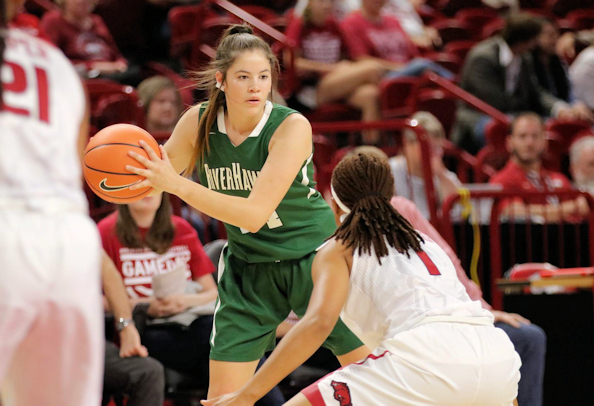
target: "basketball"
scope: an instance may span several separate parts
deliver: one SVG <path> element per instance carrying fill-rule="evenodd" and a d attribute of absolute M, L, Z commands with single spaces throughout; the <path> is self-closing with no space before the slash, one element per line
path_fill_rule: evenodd
<path fill-rule="evenodd" d="M 145 150 L 140 146 L 139 141 L 144 140 L 160 157 L 161 155 L 158 144 L 154 138 L 145 130 L 134 125 L 126 124 L 115 124 L 101 130 L 91 138 L 85 150 L 83 164 L 83 175 L 90 189 L 102 199 L 112 203 L 124 204 L 133 202 L 141 199 L 150 193 L 153 187 L 148 187 L 131 191 L 128 187 L 145 179 L 145 177 L 126 171 L 126 165 L 142 167 L 140 163 L 127 154 L 131 149 L 150 160 Z"/>

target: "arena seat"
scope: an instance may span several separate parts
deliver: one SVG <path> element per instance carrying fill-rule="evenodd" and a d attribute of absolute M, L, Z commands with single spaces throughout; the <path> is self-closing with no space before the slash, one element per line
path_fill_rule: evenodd
<path fill-rule="evenodd" d="M 397 78 L 384 80 L 380 83 L 380 106 L 382 117 L 385 118 L 406 117 L 410 115 L 414 112 L 415 94 L 420 82 L 420 78 L 408 77 Z"/>
<path fill-rule="evenodd" d="M 452 19 L 446 20 L 440 20 L 430 25 L 439 32 L 441 38 L 444 45 L 453 41 L 472 40 L 476 39 L 472 31 L 472 28 L 467 24 L 458 20 Z"/>

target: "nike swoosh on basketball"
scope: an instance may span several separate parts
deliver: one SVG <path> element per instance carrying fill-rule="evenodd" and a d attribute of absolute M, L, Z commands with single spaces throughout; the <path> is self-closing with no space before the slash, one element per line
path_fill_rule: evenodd
<path fill-rule="evenodd" d="M 139 182 L 137 181 L 126 185 L 116 186 L 110 186 L 105 183 L 107 179 L 103 179 L 100 183 L 99 186 L 102 190 L 110 192 L 122 190 L 127 188 Z"/>

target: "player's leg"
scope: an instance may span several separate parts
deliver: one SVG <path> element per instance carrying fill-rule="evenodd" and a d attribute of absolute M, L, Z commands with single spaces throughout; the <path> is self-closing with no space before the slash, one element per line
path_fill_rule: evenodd
<path fill-rule="evenodd" d="M 28 237 L 30 253 L 29 263 L 37 277 L 35 283 L 38 293 L 38 313 L 27 334 L 16 351 L 1 392 L 9 400 L 3 404 L 9 406 L 42 405 L 49 406 L 88 405 L 99 404 L 101 396 L 103 353 L 103 318 L 100 281 L 100 241 L 95 224 L 85 215 L 64 215 L 56 214 L 49 220 L 40 218 L 24 221 L 22 226 L 30 233 Z"/>
<path fill-rule="evenodd" d="M 210 360 L 209 382 L 208 397 L 210 399 L 239 390 L 253 376 L 259 361 L 243 362 L 230 362 Z"/>
<path fill-rule="evenodd" d="M 292 275 L 291 284 L 289 291 L 289 302 L 293 310 L 300 318 L 305 314 L 313 288 L 313 281 L 311 275 L 311 266 L 316 253 L 314 252 L 298 260 L 293 261 L 291 271 L 286 273 Z M 351 332 L 340 318 L 330 335 L 324 343 L 324 346 L 332 351 L 342 365 L 347 365 L 360 360 L 370 354 L 370 350 Z"/>
<path fill-rule="evenodd" d="M 0 209 L 0 270 L 0 338 L 0 386 L 3 382 L 5 374 L 8 369 L 14 354 L 20 343 L 25 337 L 29 328 L 35 317 L 36 312 L 33 302 L 36 292 L 32 283 L 36 279 L 27 267 L 27 259 L 22 255 L 21 240 L 22 226 L 19 218 L 9 211 Z M 0 396 L 4 396 L 2 390 L 0 390 Z"/>
<path fill-rule="evenodd" d="M 249 264 L 233 256 L 225 246 L 222 253 L 222 259 L 219 265 L 219 274 L 218 297 L 213 318 L 213 325 L 210 342 L 211 348 L 208 398 L 214 398 L 234 391 L 240 388 L 252 377 L 260 359 L 266 351 L 274 348 L 276 327 L 286 318 L 290 311 L 290 307 L 277 278 L 279 274 L 274 264 Z"/>

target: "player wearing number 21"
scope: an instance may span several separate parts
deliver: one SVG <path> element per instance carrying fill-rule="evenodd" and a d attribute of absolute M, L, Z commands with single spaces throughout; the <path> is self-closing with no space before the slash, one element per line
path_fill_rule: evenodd
<path fill-rule="evenodd" d="M 359 154 L 347 157 L 336 166 L 332 179 L 333 210 L 338 228 L 331 239 L 320 249 L 313 263 L 314 288 L 306 314 L 286 335 L 264 365 L 244 387 L 235 393 L 202 402 L 205 406 L 249 406 L 314 353 L 325 338 L 340 315 L 346 324 L 374 351 L 366 359 L 333 372 L 305 389 L 286 404 L 291 406 L 346 405 L 383 406 L 392 405 L 456 405 L 511 406 L 517 394 L 520 359 L 504 330 L 494 327 L 492 314 L 468 296 L 449 257 L 435 242 L 417 232 L 390 204 L 394 187 L 389 165 L 375 156 Z"/>
<path fill-rule="evenodd" d="M 146 147 L 150 161 L 131 151 L 130 155 L 147 169 L 127 166 L 128 171 L 147 177 L 144 181 L 130 188 L 135 189 L 148 186 L 177 195 L 196 209 L 225 223 L 229 241 L 219 264 L 219 296 L 216 304 L 211 338 L 209 399 L 240 389 L 253 374 L 260 358 L 275 345 L 275 329 L 293 309 L 299 317 L 305 314 L 313 286 L 311 275 L 311 266 L 316 250 L 335 230 L 332 211 L 318 191 L 314 189 L 312 131 L 309 122 L 295 111 L 273 103 L 269 99 L 278 77 L 278 63 L 268 44 L 258 37 L 246 26 L 231 26 L 223 35 L 210 68 L 199 73 L 199 85 L 209 91 L 209 101 L 188 110 L 180 120 L 168 142 L 161 148 L 162 159 Z M 357 361 L 370 353 L 357 337 L 339 319 L 325 344 L 333 351 L 343 365 Z M 201 185 L 179 175 L 191 173 L 196 167 Z"/>
<path fill-rule="evenodd" d="M 0 290 L 0 403 L 4 406 L 75 406 L 100 404 L 104 354 L 103 323 L 100 277 L 101 252 L 99 235 L 94 223 L 88 215 L 88 204 L 82 188 L 81 158 L 88 136 L 88 112 L 84 88 L 74 68 L 60 50 L 45 41 L 18 30 L 5 27 L 23 4 L 25 0 L 0 0 Z"/>

